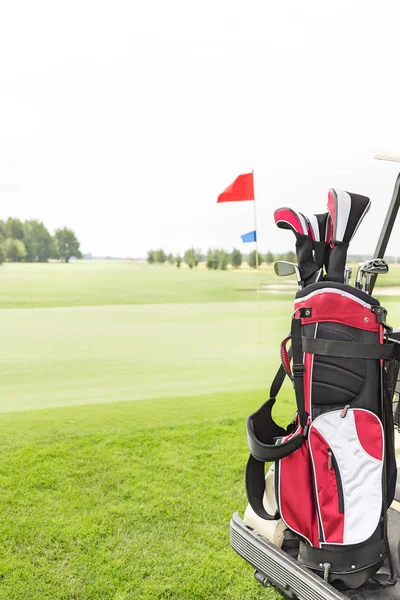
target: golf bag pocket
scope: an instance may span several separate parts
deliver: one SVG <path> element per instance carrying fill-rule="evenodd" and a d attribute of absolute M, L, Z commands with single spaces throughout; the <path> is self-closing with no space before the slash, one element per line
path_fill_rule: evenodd
<path fill-rule="evenodd" d="M 319 529 L 313 489 L 313 477 L 310 460 L 308 443 L 306 443 L 290 455 L 278 461 L 275 466 L 275 491 L 276 501 L 281 518 L 288 527 L 307 541 L 313 547 L 319 547 Z"/>
<path fill-rule="evenodd" d="M 321 544 L 339 544 L 348 545 L 361 543 L 370 538 L 378 526 L 382 512 L 383 429 L 379 418 L 369 410 L 347 408 L 323 413 L 312 422 L 309 433 L 309 445 L 313 474 L 313 484 L 317 506 Z"/>

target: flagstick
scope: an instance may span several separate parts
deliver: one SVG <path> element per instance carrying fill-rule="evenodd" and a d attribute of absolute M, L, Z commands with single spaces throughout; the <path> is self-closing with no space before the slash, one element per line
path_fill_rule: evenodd
<path fill-rule="evenodd" d="M 254 190 L 254 199 L 253 203 L 254 211 L 254 224 L 256 239 L 256 261 L 257 283 L 257 335 L 258 343 L 261 344 L 261 331 L 260 308 L 260 296 L 259 273 L 258 248 L 257 220 L 256 215 L 256 196 Z M 253 181 L 253 187 L 254 185 L 254 169 L 252 169 Z"/>

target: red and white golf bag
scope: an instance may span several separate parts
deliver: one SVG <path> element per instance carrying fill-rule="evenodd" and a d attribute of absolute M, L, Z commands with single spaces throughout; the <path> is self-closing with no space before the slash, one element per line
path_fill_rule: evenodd
<path fill-rule="evenodd" d="M 251 452 L 246 471 L 246 487 L 249 502 L 257 515 L 265 519 L 281 519 L 300 539 L 298 560 L 330 581 L 340 580 L 350 587 L 358 587 L 375 574 L 388 556 L 386 529 L 386 512 L 394 497 L 396 481 L 392 407 L 388 380 L 397 369 L 397 346 L 388 340 L 390 329 L 385 321 L 386 311 L 374 297 L 343 283 L 324 280 L 309 285 L 296 294 L 290 334 L 281 345 L 282 364 L 271 387 L 270 399 L 247 420 L 248 443 Z M 274 422 L 271 412 L 281 385 L 286 375 L 292 379 L 297 403 L 297 416 L 285 430 Z M 264 465 L 275 460 L 275 493 L 278 510 L 276 515 L 267 514 L 263 504 L 264 482 Z"/>

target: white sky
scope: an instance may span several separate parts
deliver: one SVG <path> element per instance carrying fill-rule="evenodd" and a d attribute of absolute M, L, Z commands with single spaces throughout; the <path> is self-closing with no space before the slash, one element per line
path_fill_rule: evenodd
<path fill-rule="evenodd" d="M 50 229 L 67 224 L 76 230 L 85 252 L 142 257 L 148 248 L 160 247 L 175 252 L 194 247 L 222 246 L 252 249 L 241 244 L 240 236 L 253 228 L 252 203 L 216 205 L 216 197 L 238 174 L 255 169 L 260 248 L 278 251 L 294 248 L 291 233 L 274 228 L 272 210 L 285 204 L 306 213 L 324 212 L 330 186 L 371 196 L 372 207 L 351 246 L 353 252 L 373 252 L 400 165 L 372 161 L 373 152 L 382 149 L 400 150 L 400 95 L 398 27 L 400 12 L 399 0 L 301 0 L 230 0 L 98 1 L 15 1 L 2 3 L 0 15 L 0 217 L 41 218 Z M 400 223 L 388 250 L 400 254 Z"/>

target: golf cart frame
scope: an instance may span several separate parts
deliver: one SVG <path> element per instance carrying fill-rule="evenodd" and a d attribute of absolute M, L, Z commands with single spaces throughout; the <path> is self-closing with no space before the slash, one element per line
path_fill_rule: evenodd
<path fill-rule="evenodd" d="M 293 600 L 373 600 L 381 599 L 390 600 L 400 600 L 400 581 L 393 586 L 382 585 L 372 581 L 357 589 L 337 589 L 296 560 L 297 553 L 294 546 L 292 553 L 289 549 L 282 550 L 254 529 L 249 526 L 235 512 L 230 523 L 230 539 L 232 548 L 255 569 L 254 576 L 259 583 L 266 587 L 272 586 L 281 592 L 285 598 Z M 387 247 L 400 206 L 400 172 L 396 180 L 392 197 L 382 228 L 373 257 L 378 258 L 384 258 Z M 395 574 L 400 577 L 400 503 L 395 500 L 388 512 L 388 523 L 389 543 Z M 400 162 L 400 157 L 390 157 L 386 155 L 377 155 L 376 159 Z M 371 277 L 370 294 L 372 294 L 376 280 L 376 275 Z M 389 570 L 386 564 L 379 573 L 387 575 Z M 400 479 L 400 467 L 398 473 L 398 483 Z"/>

